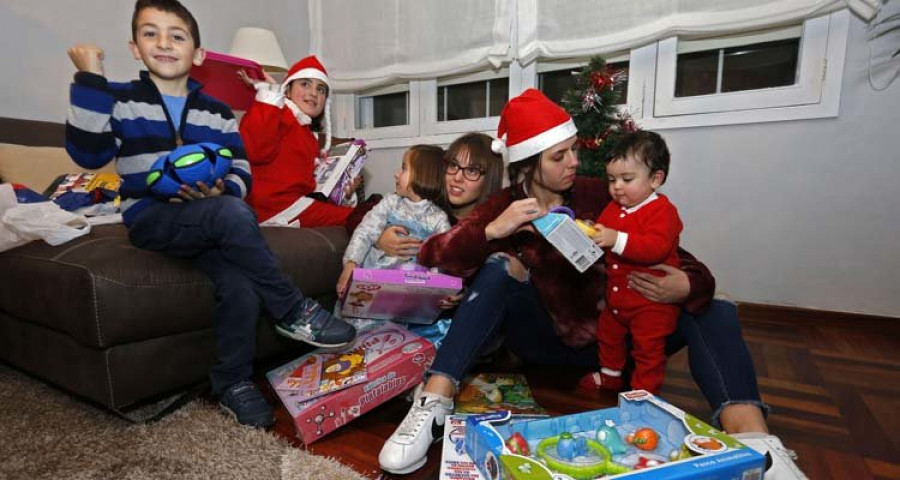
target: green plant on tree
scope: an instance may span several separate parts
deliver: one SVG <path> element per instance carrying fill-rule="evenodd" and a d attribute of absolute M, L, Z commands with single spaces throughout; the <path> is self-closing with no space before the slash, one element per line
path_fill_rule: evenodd
<path fill-rule="evenodd" d="M 586 67 L 575 74 L 575 85 L 565 93 L 562 101 L 563 106 L 572 117 L 578 130 L 579 158 L 580 164 L 578 174 L 586 176 L 601 177 L 605 175 L 604 160 L 608 157 L 618 141 L 624 134 L 638 129 L 629 114 L 620 112 L 615 103 L 619 94 L 616 90 L 616 86 L 624 83 L 627 77 L 624 72 L 610 69 L 602 57 L 596 56 L 591 59 Z"/>

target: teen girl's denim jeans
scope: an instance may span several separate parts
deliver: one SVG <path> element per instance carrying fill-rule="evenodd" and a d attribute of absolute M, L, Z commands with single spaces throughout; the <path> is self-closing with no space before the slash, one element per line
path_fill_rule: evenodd
<path fill-rule="evenodd" d="M 516 355 L 528 364 L 571 367 L 598 370 L 599 366 L 596 343 L 576 349 L 562 343 L 554 330 L 550 316 L 540 303 L 537 293 L 530 281 L 516 279 L 508 273 L 508 259 L 501 255 L 493 255 L 479 271 L 462 303 L 457 309 L 450 328 L 429 371 L 449 378 L 458 384 L 479 357 L 497 335 L 502 335 L 505 343 Z M 679 317 L 676 331 L 667 338 L 666 354 L 671 355 L 687 345 L 691 374 L 714 411 L 713 422 L 717 424 L 721 408 L 731 403 L 745 403 L 757 405 L 767 414 L 768 407 L 761 402 L 754 369 L 748 349 L 742 338 L 735 306 L 727 302 L 714 301 L 705 314 L 695 316 L 682 312 Z"/>
<path fill-rule="evenodd" d="M 274 318 L 282 318 L 303 296 L 278 266 L 277 261 L 260 232 L 254 212 L 244 201 L 232 196 L 223 195 L 216 197 L 179 203 L 158 202 L 145 208 L 137 214 L 129 230 L 129 239 L 137 247 L 160 252 L 177 257 L 193 259 L 195 265 L 212 279 L 215 289 L 215 305 L 213 313 L 217 350 L 217 361 L 210 373 L 213 394 L 217 395 L 236 382 L 251 378 L 256 345 L 256 325 L 259 315 L 260 300 Z"/>

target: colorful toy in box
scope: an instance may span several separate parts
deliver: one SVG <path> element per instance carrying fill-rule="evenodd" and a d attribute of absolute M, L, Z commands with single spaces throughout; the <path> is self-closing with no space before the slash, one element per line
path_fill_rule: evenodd
<path fill-rule="evenodd" d="M 467 452 L 482 474 L 489 480 L 509 479 L 518 480 L 591 480 L 628 474 L 629 479 L 655 479 L 668 480 L 700 477 L 710 480 L 723 480 L 735 478 L 762 478 L 765 460 L 763 456 L 716 429 L 643 390 L 621 393 L 618 407 L 544 419 L 518 419 L 504 412 L 470 416 L 467 420 L 465 445 Z"/>
<path fill-rule="evenodd" d="M 268 380 L 293 419 L 298 437 L 307 445 L 318 440 L 332 431 L 352 421 L 393 397 L 398 395 L 421 382 L 425 371 L 434 359 L 435 351 L 433 344 L 400 326 L 388 323 L 369 331 L 361 333 L 342 352 L 353 358 L 358 351 L 365 351 L 366 380 L 312 399 L 299 398 L 296 391 L 280 388 L 291 375 L 306 362 L 310 355 L 324 355 L 323 349 L 314 351 L 267 373 Z"/>
<path fill-rule="evenodd" d="M 401 323 L 432 324 L 440 312 L 440 301 L 447 296 L 457 294 L 462 288 L 462 278 L 424 271 L 411 271 L 395 269 L 370 269 L 356 268 L 353 272 L 341 308 L 341 313 L 344 317 L 389 320 Z"/>
<path fill-rule="evenodd" d="M 585 232 L 584 228 L 574 221 L 574 212 L 567 207 L 557 207 L 547 214 L 532 221 L 535 228 L 541 234 L 580 272 L 584 272 L 603 256 L 603 252 Z"/>

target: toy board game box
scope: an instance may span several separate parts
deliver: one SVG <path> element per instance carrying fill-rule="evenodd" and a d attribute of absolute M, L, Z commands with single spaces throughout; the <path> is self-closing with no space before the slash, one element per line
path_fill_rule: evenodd
<path fill-rule="evenodd" d="M 407 390 L 422 381 L 424 372 L 434 359 L 435 351 L 432 344 L 398 325 L 387 323 L 382 326 L 359 335 L 344 351 L 352 351 L 359 348 L 365 348 L 367 381 L 309 400 L 298 400 L 293 391 L 276 389 L 304 360 L 304 356 L 267 373 L 268 380 L 294 420 L 298 437 L 307 445 L 319 440 L 325 435 L 350 422 L 393 397 Z"/>
<path fill-rule="evenodd" d="M 761 480 L 766 459 L 761 454 L 646 391 L 639 390 L 620 394 L 618 407 L 538 420 L 518 420 L 503 412 L 467 417 L 465 449 L 486 479 L 545 480 L 568 478 L 579 480 L 593 480 L 599 478 L 614 478 L 670 480 L 700 478 L 707 480 Z"/>
<path fill-rule="evenodd" d="M 546 411 L 535 400 L 528 385 L 526 377 L 521 374 L 489 373 L 481 373 L 465 378 L 459 388 L 455 403 L 455 414 L 481 414 L 496 411 L 508 411 L 513 415 L 523 415 L 546 416 Z"/>
<path fill-rule="evenodd" d="M 238 76 L 238 72 L 242 70 L 253 80 L 264 80 L 264 75 L 262 67 L 254 61 L 217 52 L 207 51 L 205 59 L 201 66 L 193 66 L 190 74 L 191 78 L 203 84 L 203 92 L 226 104 L 234 110 L 247 110 L 253 103 L 256 93 L 254 89 L 243 82 Z"/>
<path fill-rule="evenodd" d="M 436 319 L 440 312 L 439 303 L 442 298 L 458 293 L 462 287 L 462 278 L 425 271 L 371 269 L 355 268 L 343 299 L 341 311 L 342 316 L 347 317 L 390 320 L 401 323 L 430 323 Z"/>
<path fill-rule="evenodd" d="M 536 228 L 579 272 L 583 272 L 603 256 L 603 252 L 579 226 L 573 218 L 565 213 L 550 212 L 546 215 L 531 221 Z"/>
<path fill-rule="evenodd" d="M 299 365 L 274 389 L 292 391 L 295 399 L 299 401 L 311 399 L 364 382 L 367 378 L 366 359 L 366 351 L 362 346 L 358 348 L 344 351 L 340 353 L 310 353 L 295 361 Z"/>

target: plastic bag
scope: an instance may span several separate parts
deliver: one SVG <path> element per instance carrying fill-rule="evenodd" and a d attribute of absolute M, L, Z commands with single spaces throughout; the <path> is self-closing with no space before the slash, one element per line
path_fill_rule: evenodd
<path fill-rule="evenodd" d="M 59 245 L 91 232 L 91 226 L 86 217 L 65 211 L 52 201 L 32 204 L 20 204 L 5 211 L 2 216 L 2 224 L 10 231 L 27 241 L 41 239 L 53 247 Z"/>
<path fill-rule="evenodd" d="M 29 240 L 23 238 L 16 233 L 12 231 L 1 221 L 0 222 L 0 252 L 8 250 L 28 242 Z M 4 216 L 5 212 L 17 206 L 18 204 L 17 197 L 11 184 L 0 184 L 0 219 Z"/>

